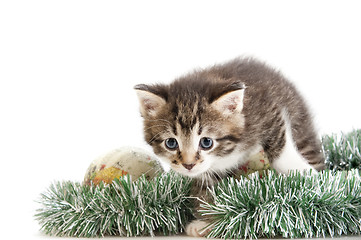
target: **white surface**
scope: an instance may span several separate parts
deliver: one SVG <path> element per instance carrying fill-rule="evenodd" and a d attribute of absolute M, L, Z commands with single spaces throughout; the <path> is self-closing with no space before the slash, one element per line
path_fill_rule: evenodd
<path fill-rule="evenodd" d="M 118 237 L 107 237 L 104 239 L 108 239 L 127 240 L 131 239 L 140 240 L 158 240 L 156 239 L 165 240 L 175 240 L 179 239 L 186 240 L 202 240 L 207 239 L 207 238 L 199 238 L 183 236 L 173 236 L 169 237 L 165 236 L 158 236 L 153 238 L 151 237 L 138 237 L 134 238 Z M 319 238 L 317 239 L 328 240 L 332 240 L 336 239 L 345 240 L 357 240 L 361 239 L 361 237 L 359 236 L 343 236 L 345 237 L 329 238 Z M 80 240 L 89 240 L 89 238 L 58 238 L 56 239 L 67 240 L 75 240 L 73 239 Z M 42 236 L 38 236 L 39 239 L 45 239 L 49 238 L 50 240 L 50 237 Z M 270 240 L 283 240 L 286 238 L 273 238 Z M 208 238 L 208 239 L 212 240 L 217 240 L 213 238 Z M 299 239 L 297 240 L 302 240 L 300 239 Z"/>
<path fill-rule="evenodd" d="M 361 14 L 357 1 L 155 1 L 77 1 L 73 0 L 51 1 L 27 1 L 5 0 L 0 2 L 0 156 L 2 162 L 1 197 L 2 239 L 24 238 L 29 239 L 47 238 L 38 233 L 38 226 L 32 217 L 37 206 L 34 201 L 53 180 L 68 180 L 81 181 L 88 166 L 94 158 L 119 146 L 130 145 L 147 148 L 143 140 L 141 123 L 136 96 L 132 88 L 137 83 L 167 82 L 195 67 L 203 67 L 244 54 L 256 56 L 281 70 L 287 76 L 298 85 L 312 106 L 320 130 L 325 133 L 343 131 L 361 127 L 361 115 L 359 111 L 361 38 L 360 33 Z"/>

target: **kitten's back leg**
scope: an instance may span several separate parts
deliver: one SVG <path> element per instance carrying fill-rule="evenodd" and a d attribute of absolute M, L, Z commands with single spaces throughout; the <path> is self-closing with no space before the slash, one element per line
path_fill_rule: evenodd
<path fill-rule="evenodd" d="M 307 159 L 305 159 L 297 149 L 293 140 L 292 135 L 290 129 L 286 128 L 285 131 L 284 137 L 285 141 L 285 143 L 278 157 L 276 157 L 272 160 L 271 164 L 274 169 L 278 172 L 286 174 L 291 170 L 298 170 L 302 172 L 306 170 L 316 170 L 313 166 L 308 163 Z"/>
<path fill-rule="evenodd" d="M 308 170 L 320 170 L 322 167 L 322 153 L 316 148 L 319 146 L 312 146 L 313 142 L 317 143 L 317 140 L 314 136 L 313 141 L 306 142 L 309 144 L 304 144 L 305 147 L 301 149 L 303 151 L 300 151 L 292 134 L 291 123 L 285 110 L 280 115 L 281 120 L 279 121 L 283 124 L 278 124 L 279 128 L 271 134 L 275 136 L 270 137 L 265 150 L 270 157 L 272 167 L 278 172 L 287 174 L 291 170 L 297 170 L 301 171 Z M 313 137 L 310 135 L 309 140 Z M 307 138 L 307 134 L 305 131 L 305 135 Z M 275 134 L 276 131 L 279 134 Z"/>
<path fill-rule="evenodd" d="M 296 144 L 298 150 L 303 157 L 307 160 L 310 165 L 318 171 L 325 169 L 324 156 L 322 149 L 322 145 L 320 140 L 313 131 L 313 130 L 314 129 L 310 130 L 306 133 L 302 134 L 302 136 L 294 138 L 297 139 Z"/>

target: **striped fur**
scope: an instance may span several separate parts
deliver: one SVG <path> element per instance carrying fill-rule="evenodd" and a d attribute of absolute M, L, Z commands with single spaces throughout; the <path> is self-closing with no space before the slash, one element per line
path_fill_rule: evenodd
<path fill-rule="evenodd" d="M 265 150 L 272 164 L 278 165 L 283 164 L 279 169 L 284 173 L 296 166 L 303 166 L 298 170 L 309 169 L 323 170 L 324 162 L 320 141 L 314 129 L 312 120 L 308 108 L 296 88 L 279 73 L 264 64 L 253 59 L 246 59 L 236 59 L 221 65 L 216 65 L 209 68 L 192 72 L 175 80 L 172 84 L 139 85 L 135 87 L 139 96 L 142 115 L 144 119 L 144 127 L 145 139 L 153 148 L 155 153 L 172 168 L 182 174 L 201 179 L 202 185 L 211 184 L 216 180 L 232 173 L 233 169 L 244 163 L 248 156 L 261 148 Z M 205 137 L 213 139 L 212 149 L 205 150 L 200 147 L 200 140 Z M 164 145 L 167 138 L 175 138 L 178 143 L 177 149 L 171 150 Z M 286 156 L 291 159 L 280 159 Z M 297 160 L 300 164 L 292 164 Z"/>

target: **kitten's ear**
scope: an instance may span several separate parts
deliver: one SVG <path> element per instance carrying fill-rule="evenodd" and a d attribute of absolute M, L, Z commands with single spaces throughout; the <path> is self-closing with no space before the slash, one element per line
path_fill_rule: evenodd
<path fill-rule="evenodd" d="M 139 84 L 134 87 L 136 91 L 140 104 L 140 111 L 142 116 L 145 117 L 154 117 L 158 112 L 166 103 L 165 99 L 159 96 L 151 91 L 149 86 L 143 84 Z"/>
<path fill-rule="evenodd" d="M 225 93 L 211 103 L 212 108 L 213 107 L 220 112 L 226 115 L 230 115 L 238 112 L 239 113 L 242 111 L 243 107 L 243 103 L 244 93 L 245 87 L 243 86 L 242 88 L 230 91 Z"/>

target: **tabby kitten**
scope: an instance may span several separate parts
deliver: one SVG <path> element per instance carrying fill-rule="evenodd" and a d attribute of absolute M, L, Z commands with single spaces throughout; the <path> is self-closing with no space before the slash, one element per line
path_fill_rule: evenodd
<path fill-rule="evenodd" d="M 161 84 L 147 85 L 142 84 L 135 86 L 140 103 L 140 109 L 144 122 L 145 139 L 151 146 L 160 159 L 175 171 L 187 176 L 193 177 L 203 183 L 210 184 L 225 176 L 232 174 L 233 170 L 246 162 L 249 156 L 258 152 L 263 149 L 267 155 L 273 168 L 280 173 L 286 173 L 290 170 L 321 170 L 324 166 L 324 159 L 321 150 L 321 144 L 314 129 L 311 117 L 305 102 L 293 85 L 278 72 L 260 62 L 250 58 L 242 59 L 238 58 L 229 62 L 202 70 L 197 70 L 177 79 L 172 83 L 168 85 Z M 197 236 L 202 235 L 201 229 L 207 225 L 204 221 L 197 220 L 189 224 L 186 230 L 189 235 Z"/>

